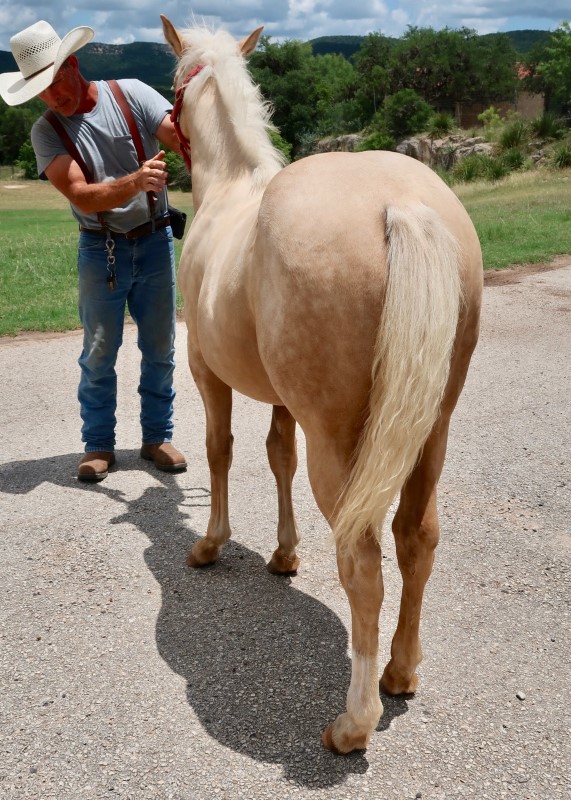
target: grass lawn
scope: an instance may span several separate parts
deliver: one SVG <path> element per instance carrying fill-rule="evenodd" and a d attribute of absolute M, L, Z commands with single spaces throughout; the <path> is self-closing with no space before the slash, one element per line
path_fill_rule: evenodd
<path fill-rule="evenodd" d="M 80 325 L 77 309 L 77 256 L 78 226 L 71 214 L 67 200 L 47 182 L 33 181 L 5 180 L 0 183 L 0 335 L 13 335 L 22 331 L 61 331 L 77 329 Z M 192 217 L 192 199 L 190 194 L 170 191 L 169 196 L 172 203 Z M 177 264 L 183 242 L 175 240 Z"/>
<path fill-rule="evenodd" d="M 549 261 L 559 254 L 571 254 L 571 170 L 563 170 L 555 172 L 539 171 L 535 172 L 513 173 L 507 178 L 497 183 L 460 184 L 453 188 L 471 216 L 481 242 L 485 269 L 499 269 L 515 265 Z"/>
<path fill-rule="evenodd" d="M 13 335 L 22 331 L 64 331 L 80 327 L 76 306 L 77 288 L 76 265 L 78 232 L 66 199 L 47 182 L 17 180 L 4 172 L 0 178 L 0 335 Z M 453 188 L 471 215 L 481 241 L 485 269 L 498 269 L 516 265 L 549 261 L 558 255 L 571 253 L 571 169 L 556 172 L 540 171 L 514 174 L 498 183 L 459 184 Z M 190 194 L 170 191 L 171 202 L 192 216 L 192 198 Z M 182 244 L 178 239 L 175 243 L 177 264 Z"/>

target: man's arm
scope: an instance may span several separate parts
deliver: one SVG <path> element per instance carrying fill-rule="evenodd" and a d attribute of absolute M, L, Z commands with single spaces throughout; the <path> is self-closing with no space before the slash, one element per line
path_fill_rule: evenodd
<path fill-rule="evenodd" d="M 99 183 L 87 183 L 80 166 L 68 155 L 57 155 L 45 170 L 45 175 L 55 188 L 59 191 L 76 207 L 84 214 L 90 214 L 107 211 L 121 206 L 140 192 L 162 192 L 168 177 L 164 162 L 164 151 L 160 151 L 157 155 L 146 161 L 135 172 L 112 181 Z"/>
<path fill-rule="evenodd" d="M 174 127 L 174 125 L 170 118 L 170 114 L 167 114 L 164 118 L 156 131 L 155 135 L 162 145 L 176 153 L 180 153 L 180 143 Z"/>

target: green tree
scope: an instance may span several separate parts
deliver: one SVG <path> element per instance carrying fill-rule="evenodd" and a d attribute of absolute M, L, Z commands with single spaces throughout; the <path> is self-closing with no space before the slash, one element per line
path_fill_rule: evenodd
<path fill-rule="evenodd" d="M 320 135 L 332 135 L 353 132 L 361 129 L 366 121 L 363 115 L 361 107 L 355 97 L 355 92 L 359 82 L 359 75 L 353 66 L 345 57 L 335 54 L 327 54 L 314 57 L 312 64 L 315 80 L 315 90 L 317 98 L 317 130 Z"/>
<path fill-rule="evenodd" d="M 317 107 L 316 78 L 312 63 L 314 59 L 310 44 L 292 40 L 279 44 L 270 42 L 270 37 L 262 37 L 259 48 L 250 58 L 249 63 L 254 80 L 259 84 L 264 97 L 270 101 L 274 109 L 273 121 L 284 138 L 292 145 L 294 154 L 301 144 L 304 134 L 316 130 L 318 117 Z"/>
<path fill-rule="evenodd" d="M 34 151 L 31 142 L 28 140 L 21 145 L 17 159 L 14 161 L 17 167 L 22 170 L 24 179 L 38 179 L 37 164 Z"/>
<path fill-rule="evenodd" d="M 415 133 L 424 131 L 434 110 L 412 89 L 403 89 L 386 98 L 384 108 L 375 116 L 374 120 L 378 129 L 397 139 Z"/>
<path fill-rule="evenodd" d="M 494 99 L 509 97 L 513 94 L 516 78 L 514 66 L 516 59 L 515 52 L 508 37 L 498 37 L 491 41 L 483 40 L 472 30 L 465 28 L 454 30 L 447 28 L 437 31 L 431 28 L 409 27 L 406 33 L 397 43 L 393 51 L 389 67 L 388 83 L 391 94 L 406 88 L 413 89 L 430 104 L 439 110 L 454 110 L 457 103 L 484 99 L 488 102 Z"/>
<path fill-rule="evenodd" d="M 21 146 L 28 140 L 33 123 L 46 107 L 40 101 L 35 99 L 23 105 L 12 107 L 0 102 L 0 163 L 6 165 L 14 164 L 20 151 Z"/>
<path fill-rule="evenodd" d="M 365 37 L 360 49 L 353 58 L 354 65 L 359 77 L 359 82 L 355 96 L 361 107 L 363 115 L 369 119 L 381 108 L 389 89 L 389 75 L 388 71 L 396 41 L 388 38 L 380 33 L 372 33 Z"/>
<path fill-rule="evenodd" d="M 527 75 L 524 81 L 524 86 L 531 91 L 545 95 L 545 104 L 547 109 L 556 113 L 568 113 L 571 108 L 571 27 L 568 21 L 563 21 L 559 27 L 550 35 L 549 39 L 532 50 L 526 63 Z"/>

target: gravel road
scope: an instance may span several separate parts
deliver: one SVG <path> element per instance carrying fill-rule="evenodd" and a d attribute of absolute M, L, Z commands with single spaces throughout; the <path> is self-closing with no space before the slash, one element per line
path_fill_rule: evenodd
<path fill-rule="evenodd" d="M 295 482 L 295 502 L 302 535 L 300 573 L 291 580 L 270 576 L 263 567 L 275 547 L 276 498 L 264 450 L 271 409 L 237 396 L 234 416 L 235 458 L 231 476 L 231 514 L 234 536 L 216 567 L 192 572 L 184 566 L 187 549 L 205 529 L 209 500 L 202 406 L 185 364 L 183 324 L 178 331 L 176 444 L 188 454 L 190 469 L 180 476 L 163 475 L 138 458 L 137 382 L 138 358 L 133 328 L 128 328 L 119 361 L 118 465 L 106 481 L 91 487 L 74 479 L 80 452 L 76 390 L 80 334 L 0 340 L 2 448 L 0 452 L 1 618 L 0 671 L 0 795 L 3 799 L 264 800 L 365 798 L 411 800 L 487 799 L 556 800 L 571 797 L 571 531 L 570 526 L 571 258 L 555 270 L 511 274 L 486 286 L 481 340 L 453 424 L 440 495 L 442 538 L 425 602 L 422 629 L 425 656 L 418 693 L 412 700 L 383 698 L 385 711 L 368 751 L 338 758 L 322 749 L 318 732 L 342 709 L 349 679 L 348 605 L 337 578 L 331 537 L 313 501 L 306 478 L 303 437 L 299 434 L 300 466 Z M 385 661 L 396 620 L 400 587 L 392 536 L 383 537 L 386 596 L 382 617 L 382 665 Z"/>

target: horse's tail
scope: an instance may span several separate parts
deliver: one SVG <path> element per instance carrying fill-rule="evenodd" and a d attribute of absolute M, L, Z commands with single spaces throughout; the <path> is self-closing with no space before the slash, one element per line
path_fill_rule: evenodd
<path fill-rule="evenodd" d="M 425 205 L 419 203 L 403 207 L 388 207 L 386 214 L 387 267 L 388 273 L 386 295 L 375 346 L 368 419 L 365 424 L 349 479 L 338 504 L 338 514 L 333 527 L 336 543 L 341 549 L 351 548 L 371 524 L 379 533 L 390 505 L 415 465 L 428 436 L 439 415 L 439 409 L 448 378 L 451 358 L 462 300 L 462 291 L 459 271 L 460 253 L 458 243 L 437 213 Z"/>

